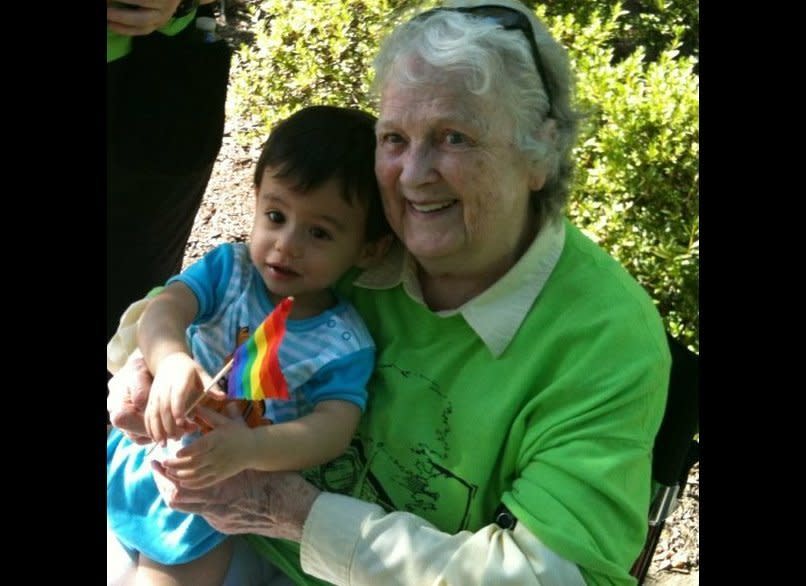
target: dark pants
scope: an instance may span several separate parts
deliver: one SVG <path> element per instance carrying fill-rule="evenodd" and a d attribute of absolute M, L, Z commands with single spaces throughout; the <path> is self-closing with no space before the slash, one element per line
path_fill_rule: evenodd
<path fill-rule="evenodd" d="M 107 65 L 107 340 L 116 331 L 123 309 L 180 270 L 186 244 L 213 168 L 222 140 L 229 67 L 231 51 L 224 41 L 203 43 L 192 25 L 173 38 L 158 33 L 134 38 L 131 54 Z"/>
<path fill-rule="evenodd" d="M 153 287 L 164 284 L 165 280 L 180 271 L 186 244 L 213 168 L 214 162 L 200 169 L 180 175 L 169 175 L 132 170 L 110 161 L 109 165 L 107 199 L 107 259 L 106 263 L 107 285 L 107 341 L 117 329 L 121 314 L 131 303 L 141 298 Z"/>

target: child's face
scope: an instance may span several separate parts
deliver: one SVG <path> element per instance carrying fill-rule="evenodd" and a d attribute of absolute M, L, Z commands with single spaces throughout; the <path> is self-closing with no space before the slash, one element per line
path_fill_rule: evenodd
<path fill-rule="evenodd" d="M 256 209 L 250 245 L 251 260 L 260 272 L 269 290 L 277 296 L 301 296 L 327 289 L 346 271 L 354 265 L 361 266 L 371 248 L 364 241 L 367 209 L 356 201 L 351 206 L 343 199 L 339 182 L 333 178 L 313 189 L 300 194 L 289 187 L 293 182 L 273 177 L 273 169 L 267 167 L 260 185 L 256 190 Z"/>

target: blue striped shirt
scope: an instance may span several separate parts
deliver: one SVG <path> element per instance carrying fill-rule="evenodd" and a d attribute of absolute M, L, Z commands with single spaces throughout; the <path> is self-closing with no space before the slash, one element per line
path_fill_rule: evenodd
<path fill-rule="evenodd" d="M 374 367 L 375 346 L 363 321 L 355 309 L 342 298 L 337 305 L 314 317 L 287 321 L 285 335 L 279 349 L 279 362 L 288 385 L 291 400 L 266 400 L 266 416 L 275 422 L 291 420 L 309 413 L 319 401 L 336 399 L 352 402 L 364 410 L 366 403 L 366 385 Z M 198 314 L 187 332 L 189 345 L 195 359 L 212 375 L 224 365 L 236 348 L 239 331 L 253 332 L 274 308 L 262 278 L 250 259 L 247 244 L 235 243 L 218 246 L 178 276 L 172 278 L 167 282 L 179 281 L 188 286 L 196 296 L 199 306 Z"/>

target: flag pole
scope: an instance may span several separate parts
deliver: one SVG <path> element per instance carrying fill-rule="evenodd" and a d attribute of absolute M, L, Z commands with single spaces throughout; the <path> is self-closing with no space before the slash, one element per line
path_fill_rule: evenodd
<path fill-rule="evenodd" d="M 230 359 L 218 373 L 213 378 L 210 384 L 205 388 L 203 392 L 189 408 L 185 411 L 184 415 L 185 419 L 190 413 L 204 398 L 213 387 L 227 374 L 234 364 L 234 360 Z"/>

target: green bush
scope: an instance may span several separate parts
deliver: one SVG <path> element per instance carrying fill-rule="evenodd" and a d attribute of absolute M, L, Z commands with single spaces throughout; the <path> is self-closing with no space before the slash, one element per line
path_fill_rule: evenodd
<path fill-rule="evenodd" d="M 617 62 L 628 56 L 639 47 L 643 47 L 647 61 L 656 61 L 662 52 L 672 45 L 679 44 L 681 55 L 699 57 L 699 0 L 624 0 L 620 2 L 612 0 L 586 0 L 582 3 L 578 0 L 532 0 L 526 2 L 533 7 L 543 6 L 547 16 L 556 17 L 573 14 L 577 22 L 584 26 L 589 24 L 594 14 L 600 15 L 605 19 L 618 15 L 619 17 L 616 28 L 607 42 L 613 49 L 613 58 Z"/>
<path fill-rule="evenodd" d="M 656 302 L 670 332 L 693 348 L 698 349 L 699 205 L 698 77 L 692 72 L 697 61 L 692 57 L 680 57 L 674 45 L 662 51 L 655 62 L 647 62 L 641 47 L 621 61 L 614 61 L 612 40 L 619 30 L 620 12 L 614 11 L 605 19 L 594 12 L 588 16 L 586 25 L 580 26 L 572 15 L 548 19 L 553 33 L 568 47 L 577 75 L 577 104 L 589 114 L 582 127 L 575 155 L 578 165 L 569 205 L 569 216 L 625 266 L 644 286 Z"/>
<path fill-rule="evenodd" d="M 619 4 L 602 0 L 576 3 L 569 0 L 540 5 L 535 9 L 569 51 L 577 77 L 577 102 L 588 113 L 575 153 L 578 165 L 568 211 L 571 218 L 615 257 L 642 283 L 656 302 L 670 332 L 694 349 L 698 349 L 698 290 L 699 266 L 698 85 L 696 48 L 681 56 L 680 44 L 690 29 L 680 29 L 691 17 L 692 2 L 652 2 L 666 10 L 654 12 L 656 29 L 649 26 L 653 21 L 622 10 Z M 233 61 L 233 76 L 229 96 L 229 115 L 248 122 L 239 139 L 243 141 L 263 141 L 274 123 L 307 104 L 353 105 L 373 111 L 367 93 L 371 61 L 380 39 L 419 3 L 411 0 L 263 0 L 251 6 L 254 45 L 241 47 Z M 625 30 L 636 49 L 619 57 L 615 54 L 625 48 Z M 560 11 L 566 3 L 573 12 Z"/>
<path fill-rule="evenodd" d="M 233 74 L 229 94 L 229 114 L 248 122 L 248 128 L 238 136 L 241 141 L 264 140 L 273 124 L 304 106 L 316 104 L 367 107 L 368 74 L 378 39 L 390 23 L 387 18 L 391 4 L 384 0 L 263 0 L 250 5 L 250 13 L 255 42 L 250 46 L 242 46 L 233 57 Z"/>

